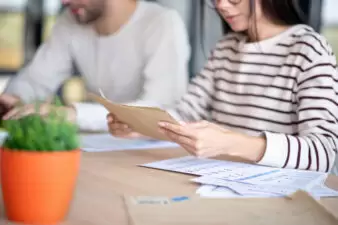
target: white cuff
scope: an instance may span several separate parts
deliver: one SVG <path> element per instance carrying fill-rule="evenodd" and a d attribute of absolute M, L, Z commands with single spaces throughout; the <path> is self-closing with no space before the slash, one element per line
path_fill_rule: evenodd
<path fill-rule="evenodd" d="M 98 131 L 96 132 L 103 131 L 108 131 L 107 119 L 106 119 L 108 112 L 103 106 L 97 104 L 85 103 L 73 103 L 75 104 L 71 104 L 75 107 L 77 114 L 77 123 L 81 131 Z"/>
<path fill-rule="evenodd" d="M 288 146 L 286 136 L 285 134 L 279 134 L 267 132 L 263 132 L 266 138 L 266 150 L 264 155 L 262 159 L 258 163 L 258 164 L 275 167 L 280 167 L 284 166 L 287 156 Z"/>

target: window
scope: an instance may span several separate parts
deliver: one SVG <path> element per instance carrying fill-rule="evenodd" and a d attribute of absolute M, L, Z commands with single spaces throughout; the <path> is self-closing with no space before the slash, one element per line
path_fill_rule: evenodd
<path fill-rule="evenodd" d="M 58 14 L 61 3 L 61 0 L 46 0 L 42 1 L 30 0 L 12 0 L 8 1 L 0 1 L 0 71 L 2 74 L 15 73 L 23 65 L 25 58 L 25 50 L 27 50 L 25 44 L 32 44 L 25 42 L 25 26 L 33 21 L 25 21 L 26 17 L 26 8 L 28 3 L 33 4 L 33 12 L 37 10 L 36 4 L 44 4 L 44 21 L 43 21 L 42 42 L 49 35 L 51 29 L 54 24 L 56 15 Z M 35 26 L 31 24 L 27 27 L 33 32 L 32 26 Z M 31 19 L 35 16 L 27 16 Z"/>
<path fill-rule="evenodd" d="M 333 48 L 338 60 L 338 15 L 337 11 L 338 5 L 338 1 L 336 0 L 324 0 L 323 3 L 323 9 L 322 13 L 323 23 L 322 34 L 326 37 Z"/>
<path fill-rule="evenodd" d="M 44 11 L 45 15 L 44 16 L 44 22 L 43 39 L 42 38 L 43 42 L 49 35 L 55 22 L 57 16 L 58 16 L 61 6 L 61 1 L 59 0 L 45 0 Z"/>
<path fill-rule="evenodd" d="M 15 71 L 22 65 L 24 57 L 23 39 L 24 37 L 24 8 L 26 0 L 12 0 L 8 1 L 1 1 L 0 4 L 0 72 Z"/>

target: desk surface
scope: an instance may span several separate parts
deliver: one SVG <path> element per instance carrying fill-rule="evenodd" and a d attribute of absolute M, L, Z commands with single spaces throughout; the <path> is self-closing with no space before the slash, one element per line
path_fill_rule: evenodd
<path fill-rule="evenodd" d="M 124 195 L 154 195 L 167 196 L 194 195 L 196 190 L 200 186 L 189 181 L 192 176 L 138 167 L 135 165 L 171 158 L 185 156 L 185 151 L 171 149 L 169 150 L 129 151 L 98 153 L 83 153 L 82 157 L 80 174 L 78 180 L 74 200 L 67 221 L 61 225 L 108 225 L 117 224 L 121 225 L 128 224 L 127 218 L 122 197 Z M 338 198 L 336 199 L 324 199 L 320 201 L 324 206 L 338 217 Z M 338 187 L 338 178 L 332 176 L 329 180 L 330 186 Z M 1 215 L 0 225 L 10 224 Z M 1 203 L 0 207 L 3 215 L 3 207 Z"/>

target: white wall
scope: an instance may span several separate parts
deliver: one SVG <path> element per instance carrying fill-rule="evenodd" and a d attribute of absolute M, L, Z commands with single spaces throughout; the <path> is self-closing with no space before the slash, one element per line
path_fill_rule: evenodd
<path fill-rule="evenodd" d="M 333 25 L 331 24 L 338 25 L 338 12 L 337 14 L 338 6 L 338 1 L 336 0 L 324 0 L 323 11 L 322 13 L 323 19 L 324 24 L 329 25 Z"/>
<path fill-rule="evenodd" d="M 28 0 L 0 0 L 0 8 L 8 8 L 16 10 L 22 10 L 24 7 L 27 1 L 30 1 Z M 61 0 L 45 0 L 45 9 L 47 13 L 52 14 L 56 14 L 58 11 L 61 4 Z"/>

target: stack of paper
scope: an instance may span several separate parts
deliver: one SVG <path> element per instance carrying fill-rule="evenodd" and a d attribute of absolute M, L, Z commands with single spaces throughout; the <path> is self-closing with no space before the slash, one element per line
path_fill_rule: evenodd
<path fill-rule="evenodd" d="M 137 139 L 132 140 L 130 139 L 116 138 L 109 134 L 88 134 L 86 135 L 81 135 L 80 139 L 81 141 L 81 146 L 83 151 L 92 152 L 104 152 L 108 151 L 131 150 L 135 150 L 152 149 L 156 148 L 160 149 L 171 148 L 176 148 L 179 146 L 174 143 L 165 141 L 161 141 Z"/>
<path fill-rule="evenodd" d="M 249 164 L 208 159 L 201 159 L 193 157 L 182 157 L 184 158 L 172 159 L 141 165 L 145 167 L 159 169 L 200 176 L 191 180 L 202 185 L 196 192 L 203 197 L 228 197 L 276 197 L 287 196 L 299 190 L 305 190 L 314 197 L 327 197 L 338 196 L 338 192 L 327 187 L 324 184 L 328 174 L 319 172 L 285 169 L 275 168 Z"/>

